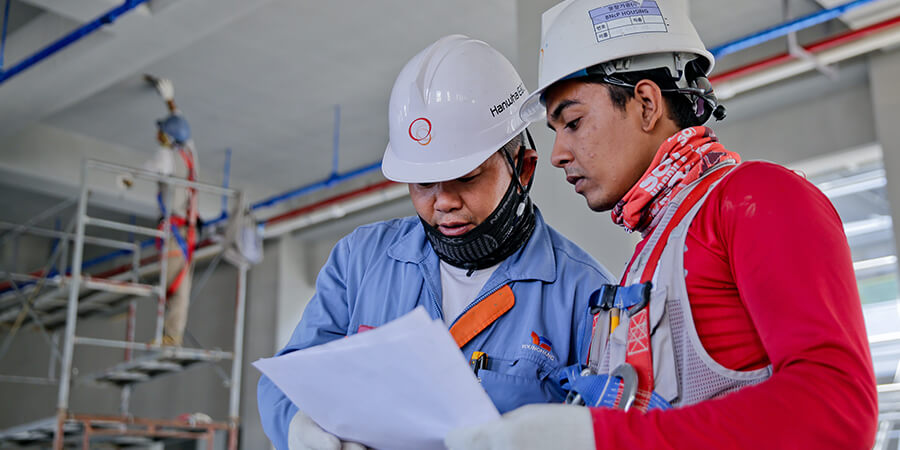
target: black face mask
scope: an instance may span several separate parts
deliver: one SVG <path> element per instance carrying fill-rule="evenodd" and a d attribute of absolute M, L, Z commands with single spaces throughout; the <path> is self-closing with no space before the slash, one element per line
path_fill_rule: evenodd
<path fill-rule="evenodd" d="M 518 161 L 514 162 L 511 155 L 504 150 L 507 161 L 513 169 L 513 176 L 507 191 L 497 207 L 485 221 L 463 235 L 453 237 L 445 235 L 420 218 L 428 239 L 440 259 L 454 266 L 469 270 L 469 275 L 476 270 L 493 266 L 514 253 L 527 242 L 535 228 L 535 219 L 534 206 L 528 194 L 533 182 L 533 174 L 526 187 L 521 185 L 520 178 L 524 157 L 524 145 L 519 150 Z M 526 129 L 526 134 L 530 145 L 534 148 L 533 140 Z"/>

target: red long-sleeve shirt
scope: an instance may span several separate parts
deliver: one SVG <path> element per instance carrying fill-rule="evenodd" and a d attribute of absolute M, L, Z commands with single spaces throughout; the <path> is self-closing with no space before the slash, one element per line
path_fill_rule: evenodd
<path fill-rule="evenodd" d="M 685 253 L 686 283 L 696 328 L 704 347 L 716 361 L 731 369 L 748 370 L 773 364 L 771 379 L 723 397 L 683 408 L 646 412 L 591 409 L 597 448 L 818 448 L 859 449 L 872 447 L 877 421 L 877 398 L 873 371 L 851 257 L 840 219 L 829 200 L 809 182 L 779 165 L 751 161 L 736 168 L 714 189 L 689 228 Z"/>

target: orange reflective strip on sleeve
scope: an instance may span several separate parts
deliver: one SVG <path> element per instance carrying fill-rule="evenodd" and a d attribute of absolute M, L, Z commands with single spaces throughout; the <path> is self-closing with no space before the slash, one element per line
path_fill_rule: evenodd
<path fill-rule="evenodd" d="M 450 332 L 457 344 L 461 348 L 467 343 L 513 307 L 515 303 L 515 299 L 514 294 L 509 285 L 505 285 L 481 301 L 473 307 L 457 320 L 455 324 L 450 328 Z"/>

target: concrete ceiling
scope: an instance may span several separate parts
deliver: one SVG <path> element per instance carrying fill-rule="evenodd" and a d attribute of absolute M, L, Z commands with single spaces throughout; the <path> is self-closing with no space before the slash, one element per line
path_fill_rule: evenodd
<path fill-rule="evenodd" d="M 144 72 L 174 80 L 177 102 L 191 123 L 200 156 L 203 179 L 218 182 L 226 148 L 232 148 L 232 185 L 252 187 L 251 200 L 324 179 L 331 173 L 335 105 L 340 105 L 340 171 L 347 171 L 379 161 L 387 140 L 386 106 L 394 77 L 413 54 L 442 35 L 460 32 L 487 41 L 504 53 L 523 71 L 535 71 L 532 55 L 517 56 L 517 0 L 390 0 L 374 2 L 338 0 L 314 2 L 291 0 L 154 0 L 148 7 L 125 15 L 119 21 L 0 86 L 0 138 L 13 135 L 36 123 L 151 155 L 154 144 L 154 120 L 165 114 L 163 103 L 141 79 Z M 117 3 L 112 0 L 13 0 L 14 15 L 7 50 L 7 60 L 13 62 Z M 716 45 L 784 21 L 783 0 L 690 0 L 691 15 L 707 45 Z M 720 60 L 720 70 L 785 50 L 783 39 Z M 790 0 L 792 17 L 821 9 L 813 0 Z M 834 22 L 801 34 L 801 43 L 844 28 Z"/>
<path fill-rule="evenodd" d="M 174 80 L 177 103 L 191 123 L 205 173 L 217 181 L 226 148 L 232 148 L 232 178 L 238 186 L 243 182 L 264 186 L 262 192 L 275 193 L 325 178 L 331 172 L 335 105 L 340 105 L 340 171 L 347 171 L 379 161 L 387 139 L 387 103 L 393 80 L 405 62 L 425 45 L 446 34 L 462 33 L 488 41 L 515 61 L 516 13 L 514 0 L 410 1 L 363 2 L 344 0 L 313 2 L 285 0 L 268 2 L 236 20 L 176 50 L 130 70 L 104 88 L 41 119 L 45 124 L 120 145 L 149 151 L 155 147 L 153 121 L 166 113 L 162 102 L 140 77 L 146 72 Z M 31 73 L 21 75 L 26 82 Z"/>

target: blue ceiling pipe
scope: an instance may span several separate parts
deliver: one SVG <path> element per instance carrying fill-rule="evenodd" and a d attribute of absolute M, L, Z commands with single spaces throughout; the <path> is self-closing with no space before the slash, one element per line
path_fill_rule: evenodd
<path fill-rule="evenodd" d="M 7 34 L 8 22 L 10 11 L 10 6 L 11 0 L 7 0 L 5 4 L 3 22 L 2 27 L 2 31 L 0 31 L 0 72 L 2 72 L 3 68 L 5 48 Z"/>
<path fill-rule="evenodd" d="M 817 25 L 838 17 L 853 9 L 872 3 L 879 0 L 855 0 L 845 4 L 813 13 L 784 23 L 727 43 L 709 49 L 713 56 L 717 58 L 787 35 L 791 33 Z"/>
<path fill-rule="evenodd" d="M 0 71 L 0 84 L 57 52 L 106 25 L 110 24 L 123 14 L 148 1 L 149 0 L 126 0 L 123 4 L 105 13 L 92 21 L 85 24 L 16 64 L 8 70 Z M 5 42 L 5 31 L 3 35 Z"/>
<path fill-rule="evenodd" d="M 381 167 L 381 160 L 375 163 L 343 174 L 333 174 L 327 179 L 280 194 L 258 202 L 251 205 L 250 210 L 254 211 L 261 208 L 270 207 L 287 200 L 316 191 L 321 190 L 380 169 Z"/>

